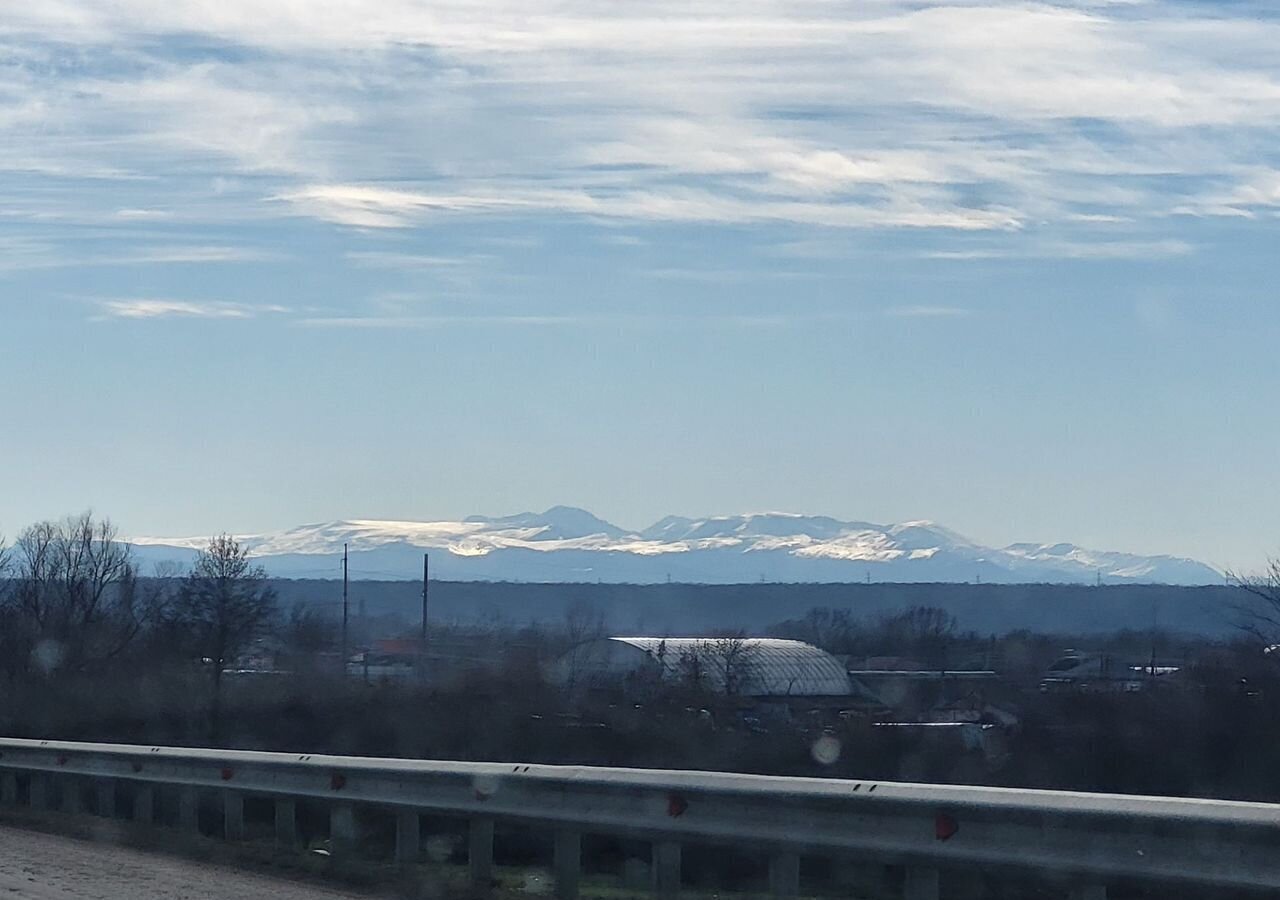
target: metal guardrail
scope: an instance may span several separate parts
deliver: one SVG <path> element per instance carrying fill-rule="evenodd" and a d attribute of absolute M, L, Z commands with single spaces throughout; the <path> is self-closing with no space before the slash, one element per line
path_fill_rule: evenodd
<path fill-rule="evenodd" d="M 284 753 L 0 739 L 0 801 L 50 809 L 61 792 L 63 808 L 82 811 L 82 786 L 95 783 L 98 814 L 115 815 L 117 784 L 130 783 L 135 820 L 154 821 L 158 788 L 178 794 L 178 826 L 195 830 L 199 797 L 215 792 L 220 796 L 226 838 L 244 838 L 244 797 L 274 798 L 276 838 L 289 845 L 297 839 L 296 804 L 301 799 L 328 804 L 333 853 L 352 852 L 356 806 L 380 807 L 397 817 L 397 860 L 418 859 L 421 814 L 457 815 L 470 821 L 469 857 L 473 883 L 482 889 L 491 882 L 494 822 L 521 822 L 554 831 L 556 889 L 561 900 L 577 897 L 582 833 L 645 839 L 653 843 L 653 886 L 661 897 L 674 897 L 680 886 L 681 846 L 687 843 L 757 847 L 770 858 L 770 884 L 777 897 L 797 896 L 800 856 L 837 856 L 905 867 L 907 900 L 937 900 L 940 874 L 950 868 L 984 867 L 1044 875 L 1069 886 L 1072 898 L 1104 898 L 1108 882 L 1179 882 L 1245 888 L 1280 888 L 1280 804 L 681 771 L 363 758 Z"/>

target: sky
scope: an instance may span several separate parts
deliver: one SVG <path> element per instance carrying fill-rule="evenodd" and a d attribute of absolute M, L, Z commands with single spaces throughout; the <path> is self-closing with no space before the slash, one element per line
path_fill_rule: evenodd
<path fill-rule="evenodd" d="M 1280 20 L 1271 4 L 1236 2 L 933 3 L 898 0 L 710 0 L 620 3 L 597 0 L 41 0 L 0 10 L 0 533 L 90 507 L 138 536 L 261 531 L 338 518 L 442 519 L 576 504 L 631 529 L 662 517 L 781 510 L 882 522 L 932 519 L 986 543 L 1068 540 L 1096 548 L 1188 555 L 1243 570 L 1280 551 L 1277 256 L 1280 217 Z"/>

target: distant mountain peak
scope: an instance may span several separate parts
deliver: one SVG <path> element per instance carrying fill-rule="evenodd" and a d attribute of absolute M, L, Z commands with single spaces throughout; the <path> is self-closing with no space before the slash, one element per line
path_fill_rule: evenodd
<path fill-rule="evenodd" d="M 538 536 L 543 539 L 565 539 L 603 535 L 616 538 L 624 536 L 627 532 L 581 508 L 564 505 L 555 505 L 540 513 L 528 512 L 499 517 L 471 516 L 464 520 L 467 524 L 480 524 L 502 528 L 536 528 L 541 530 Z"/>
<path fill-rule="evenodd" d="M 429 552 L 435 577 L 464 580 L 660 582 L 668 579 L 720 583 L 766 580 L 793 582 L 895 581 L 902 582 L 954 582 L 981 579 L 985 582 L 1093 582 L 1100 577 L 1113 582 L 1219 583 L 1221 573 L 1196 560 L 1091 550 L 1069 543 L 1014 543 L 1001 548 L 986 546 L 926 519 L 888 525 L 785 512 L 768 512 L 701 517 L 667 516 L 638 533 L 626 531 L 578 507 L 554 506 L 544 511 L 495 517 L 472 516 L 460 521 L 411 522 L 356 519 L 319 523 L 267 534 L 245 535 L 246 545 L 271 573 L 288 577 L 332 571 L 331 560 L 347 545 L 353 557 L 353 576 L 365 571 L 380 577 L 420 578 L 423 552 Z M 186 559 L 204 544 L 203 539 L 135 539 L 135 549 L 144 560 Z"/>

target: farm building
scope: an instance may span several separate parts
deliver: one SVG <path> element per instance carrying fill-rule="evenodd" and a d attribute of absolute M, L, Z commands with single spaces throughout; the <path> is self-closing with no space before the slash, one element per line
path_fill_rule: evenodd
<path fill-rule="evenodd" d="M 558 662 L 553 673 L 556 682 L 569 687 L 633 680 L 696 681 L 713 692 L 748 697 L 844 697 L 850 695 L 850 682 L 843 664 L 825 651 L 802 641 L 767 638 L 608 637 L 585 642 L 569 650 Z"/>

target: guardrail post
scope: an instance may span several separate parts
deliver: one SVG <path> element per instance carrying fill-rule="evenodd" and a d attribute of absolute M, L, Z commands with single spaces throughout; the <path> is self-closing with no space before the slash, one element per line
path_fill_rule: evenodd
<path fill-rule="evenodd" d="M 925 866 L 909 866 L 906 871 L 904 891 L 904 900 L 939 900 L 939 874 L 936 868 Z"/>
<path fill-rule="evenodd" d="M 554 840 L 554 862 L 555 892 L 558 900 L 577 900 L 581 866 L 581 834 L 573 830 L 563 829 L 556 832 Z"/>
<path fill-rule="evenodd" d="M 1107 900 L 1107 888 L 1105 884 L 1085 884 L 1073 886 L 1070 892 L 1070 900 Z"/>
<path fill-rule="evenodd" d="M 34 810 L 43 810 L 48 808 L 49 802 L 49 782 L 47 776 L 39 773 L 32 773 L 30 777 L 28 798 L 30 807 Z"/>
<path fill-rule="evenodd" d="M 113 779 L 99 779 L 96 786 L 96 795 L 97 805 L 96 812 L 98 816 L 106 818 L 114 818 L 116 803 L 116 785 Z"/>
<path fill-rule="evenodd" d="M 399 863 L 413 863 L 417 861 L 420 853 L 421 843 L 420 829 L 421 825 L 419 812 L 415 810 L 398 810 L 396 814 L 396 829 L 395 860 Z"/>
<path fill-rule="evenodd" d="M 292 847 L 296 845 L 297 839 L 296 802 L 293 798 L 277 798 L 274 803 L 274 826 L 276 843 L 286 847 Z"/>
<path fill-rule="evenodd" d="M 61 807 L 62 811 L 73 814 L 79 814 L 84 812 L 84 805 L 82 793 L 83 785 L 78 777 L 71 777 L 62 779 L 61 790 Z"/>
<path fill-rule="evenodd" d="M 469 847 L 468 858 L 470 878 L 472 886 L 482 891 L 487 891 L 491 885 L 493 872 L 493 856 L 494 820 L 487 818 L 472 818 L 469 824 Z"/>
<path fill-rule="evenodd" d="M 334 856 L 349 855 L 352 851 L 356 842 L 356 827 L 354 806 L 349 803 L 334 803 L 330 810 L 330 846 L 331 852 Z"/>
<path fill-rule="evenodd" d="M 133 804 L 132 819 L 136 822 L 144 824 L 152 824 L 154 820 L 154 808 L 155 788 L 148 784 L 138 785 L 133 798 Z"/>
<path fill-rule="evenodd" d="M 195 787 L 182 787 L 179 793 L 178 821 L 181 828 L 188 831 L 199 832 L 199 795 Z"/>
<path fill-rule="evenodd" d="M 0 802 L 7 806 L 17 805 L 18 793 L 17 777 L 15 773 L 6 771 L 0 777 Z"/>
<path fill-rule="evenodd" d="M 800 869 L 798 853 L 784 850 L 776 852 L 771 856 L 769 866 L 769 874 L 770 890 L 774 897 L 784 900 L 797 897 L 799 893 L 799 879 Z"/>
<path fill-rule="evenodd" d="M 224 836 L 226 840 L 235 841 L 240 841 L 244 839 L 244 824 L 243 795 L 236 791 L 226 790 L 223 794 L 223 804 Z"/>
<path fill-rule="evenodd" d="M 682 871 L 682 860 L 681 843 L 674 841 L 661 841 L 653 843 L 652 854 L 652 868 L 654 889 L 658 896 L 664 900 L 677 897 L 680 891 Z"/>

